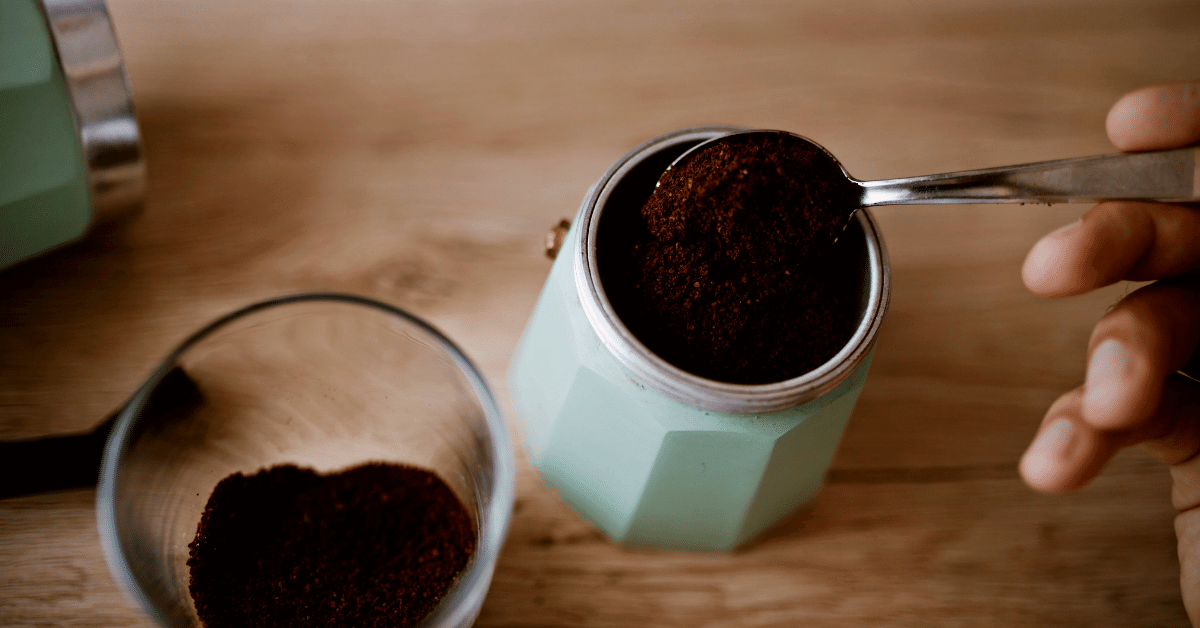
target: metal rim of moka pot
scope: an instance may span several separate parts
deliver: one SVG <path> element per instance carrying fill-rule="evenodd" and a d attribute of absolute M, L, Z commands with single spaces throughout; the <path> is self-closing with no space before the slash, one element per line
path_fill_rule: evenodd
<path fill-rule="evenodd" d="M 868 358 L 886 311 L 890 293 L 890 269 L 885 244 L 870 212 L 864 209 L 855 212 L 855 218 L 863 231 L 867 258 L 865 262 L 869 275 L 867 302 L 852 337 L 838 353 L 818 368 L 795 378 L 767 384 L 738 384 L 711 380 L 680 369 L 649 350 L 620 320 L 603 289 L 597 262 L 597 238 L 601 215 L 616 185 L 637 166 L 648 158 L 664 150 L 686 146 L 747 129 L 738 127 L 710 126 L 684 129 L 655 138 L 633 149 L 612 166 L 591 190 L 581 210 L 575 237 L 574 272 L 576 286 L 586 317 L 604 345 L 627 370 L 644 384 L 681 403 L 704 410 L 751 415 L 788 409 L 818 398 L 843 382 Z"/>
<path fill-rule="evenodd" d="M 94 224 L 134 212 L 141 207 L 145 196 L 145 170 L 140 133 L 134 110 L 132 92 L 112 21 L 103 0 L 42 0 L 41 4 L 65 81 L 87 175 Z"/>

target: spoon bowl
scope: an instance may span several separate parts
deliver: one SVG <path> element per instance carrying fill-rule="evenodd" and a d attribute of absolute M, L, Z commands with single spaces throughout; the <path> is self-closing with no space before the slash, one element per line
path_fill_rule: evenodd
<path fill-rule="evenodd" d="M 829 151 L 812 140 L 786 131 L 753 130 L 733 133 L 703 142 L 680 155 L 664 170 L 642 212 L 651 233 L 660 241 L 686 242 L 690 248 L 696 238 L 715 238 L 743 270 L 759 267 L 766 268 L 780 262 L 802 266 L 819 257 L 837 241 L 861 203 L 865 191 Z"/>

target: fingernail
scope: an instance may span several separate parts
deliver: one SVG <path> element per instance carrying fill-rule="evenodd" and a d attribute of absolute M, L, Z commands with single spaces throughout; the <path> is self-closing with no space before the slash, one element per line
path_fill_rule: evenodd
<path fill-rule="evenodd" d="M 1082 225 L 1082 218 L 1079 218 L 1074 221 L 1057 229 L 1050 234 L 1047 235 L 1051 236 L 1056 236 L 1064 234 Z"/>
<path fill-rule="evenodd" d="M 1070 464 L 1074 454 L 1079 432 L 1073 422 L 1068 419 L 1058 419 L 1053 421 L 1039 433 L 1022 458 L 1020 465 L 1022 474 L 1029 482 L 1040 487 L 1050 487 L 1059 483 L 1059 476 L 1072 471 Z"/>
<path fill-rule="evenodd" d="M 1121 341 L 1110 339 L 1104 341 L 1094 349 L 1088 364 L 1085 382 L 1083 403 L 1085 415 L 1089 420 L 1094 419 L 1102 424 L 1120 420 L 1127 383 L 1131 375 L 1133 359 L 1131 352 Z"/>

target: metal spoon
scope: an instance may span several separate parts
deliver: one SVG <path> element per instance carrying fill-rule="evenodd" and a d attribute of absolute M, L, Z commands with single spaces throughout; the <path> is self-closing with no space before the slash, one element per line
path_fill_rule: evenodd
<path fill-rule="evenodd" d="M 715 138 L 697 145 L 675 160 L 671 168 L 698 152 L 731 138 L 759 134 L 776 134 L 784 139 L 817 148 L 840 168 L 846 179 L 861 188 L 859 207 L 914 204 L 986 203 L 1046 203 L 1089 202 L 1108 200 L 1137 200 L 1167 202 L 1200 202 L 1200 146 L 1170 150 L 1073 158 L 958 172 L 864 182 L 853 178 L 829 151 L 810 139 L 786 131 L 752 130 Z"/>

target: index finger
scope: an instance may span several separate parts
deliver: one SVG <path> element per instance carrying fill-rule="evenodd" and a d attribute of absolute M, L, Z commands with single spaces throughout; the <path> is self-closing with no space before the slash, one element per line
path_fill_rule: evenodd
<path fill-rule="evenodd" d="M 1106 127 L 1109 138 L 1118 149 L 1129 152 L 1134 151 L 1157 150 L 1181 147 L 1200 141 L 1200 82 L 1187 82 L 1147 87 L 1126 94 L 1111 108 L 1106 121 Z"/>

